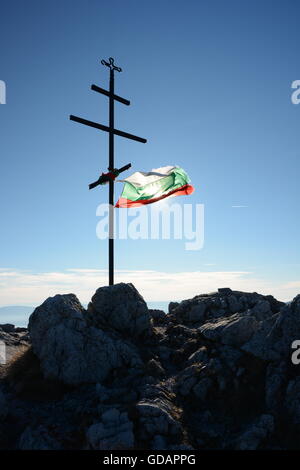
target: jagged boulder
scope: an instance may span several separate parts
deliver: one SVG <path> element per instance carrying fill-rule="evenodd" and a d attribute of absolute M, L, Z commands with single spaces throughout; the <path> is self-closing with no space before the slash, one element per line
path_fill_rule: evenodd
<path fill-rule="evenodd" d="M 175 314 L 177 322 L 189 326 L 196 326 L 202 323 L 206 318 L 205 314 L 207 310 L 208 304 L 205 299 L 200 298 L 194 301 L 189 300 L 185 300 L 180 303 L 177 307 L 173 308 L 172 313 Z"/>
<path fill-rule="evenodd" d="M 208 362 L 207 349 L 205 346 L 202 346 L 189 356 L 187 363 L 190 365 L 198 363 L 203 363 Z"/>
<path fill-rule="evenodd" d="M 173 310 L 179 306 L 179 302 L 170 302 L 168 306 L 168 313 L 171 314 L 173 313 Z"/>
<path fill-rule="evenodd" d="M 240 348 L 254 356 L 266 361 L 275 361 L 279 359 L 279 357 L 273 349 L 272 341 L 269 341 L 269 337 L 272 330 L 279 314 L 277 314 L 269 318 L 264 321 L 260 322 L 256 331 L 248 341 Z"/>
<path fill-rule="evenodd" d="M 7 323 L 5 324 L 0 324 L 0 329 L 5 332 L 7 333 L 11 333 L 14 332 L 15 328 L 15 325 Z"/>
<path fill-rule="evenodd" d="M 101 382 L 106 379 L 110 372 L 122 367 L 128 368 L 129 372 L 142 366 L 142 362 L 137 351 L 133 345 L 113 333 L 105 332 L 88 324 L 85 318 L 85 312 L 75 294 L 67 294 L 48 298 L 43 304 L 35 309 L 29 320 L 29 329 L 34 353 L 38 356 L 45 377 L 59 380 L 67 384 L 77 384 L 89 382 Z"/>
<path fill-rule="evenodd" d="M 159 309 L 149 309 L 149 313 L 151 318 L 154 325 L 157 325 L 165 323 L 168 319 L 168 317 L 164 311 Z"/>
<path fill-rule="evenodd" d="M 243 347 L 244 350 L 266 361 L 279 361 L 283 359 L 287 359 L 292 352 L 291 346 L 294 340 L 300 340 L 300 296 L 298 294 L 290 304 L 283 306 L 279 312 L 261 322 L 256 332 L 248 342 Z"/>
<path fill-rule="evenodd" d="M 188 396 L 191 392 L 193 388 L 197 383 L 202 370 L 203 370 L 203 366 L 200 365 L 202 364 L 193 364 L 182 371 L 177 377 L 177 389 L 180 395 L 184 396 L 184 397 Z"/>
<path fill-rule="evenodd" d="M 120 283 L 112 286 L 101 287 L 97 290 L 88 306 L 87 314 L 87 318 L 90 324 L 99 328 L 110 328 L 132 338 L 137 338 L 148 333 L 150 329 L 150 316 L 147 305 L 143 298 L 132 284 Z"/>
<path fill-rule="evenodd" d="M 110 408 L 102 414 L 101 422 L 91 425 L 88 429 L 86 435 L 88 444 L 91 449 L 102 450 L 130 449 L 134 447 L 133 423 L 130 421 L 126 412 L 121 412 L 115 408 Z"/>
<path fill-rule="evenodd" d="M 242 435 L 238 438 L 236 445 L 236 449 L 241 450 L 254 450 L 258 449 L 262 442 L 273 432 L 274 428 L 274 419 L 272 415 L 263 414 L 256 421 L 256 422 L 250 425 Z"/>
<path fill-rule="evenodd" d="M 146 373 L 153 377 L 161 377 L 165 376 L 165 371 L 159 361 L 152 358 L 146 365 Z"/>
<path fill-rule="evenodd" d="M 139 416 L 140 434 L 141 438 L 145 440 L 153 437 L 157 435 L 170 436 L 180 436 L 182 432 L 181 424 L 170 414 L 170 405 L 160 398 L 152 400 L 143 400 L 138 403 L 136 407 Z"/>
<path fill-rule="evenodd" d="M 229 317 L 224 317 L 214 321 L 215 322 L 208 322 L 203 325 L 199 329 L 203 336 L 210 340 L 222 342 L 220 343 L 233 346 L 240 346 L 249 340 L 258 327 L 258 322 L 254 316 L 245 314 L 233 314 Z"/>
<path fill-rule="evenodd" d="M 154 450 L 167 450 L 167 445 L 165 437 L 158 434 L 159 435 L 154 436 L 151 447 Z"/>
<path fill-rule="evenodd" d="M 61 450 L 62 448 L 61 444 L 54 438 L 46 427 L 41 425 L 36 428 L 31 428 L 33 427 L 28 426 L 22 434 L 19 441 L 19 447 L 18 445 L 19 450 Z"/>
<path fill-rule="evenodd" d="M 184 300 L 178 304 L 172 305 L 171 312 L 175 315 L 177 322 L 193 328 L 201 326 L 208 321 L 224 317 L 229 317 L 234 314 L 246 312 L 250 315 L 255 317 L 257 321 L 261 321 L 271 316 L 280 310 L 284 303 L 277 301 L 273 296 L 264 296 L 257 293 L 248 293 L 237 291 L 233 291 L 229 288 L 221 288 L 216 292 L 198 295 L 191 299 Z"/>
<path fill-rule="evenodd" d="M 271 413 L 278 414 L 280 411 L 280 403 L 282 403 L 284 391 L 288 375 L 287 369 L 287 365 L 285 361 L 282 361 L 278 364 L 270 363 L 267 368 L 266 372 L 265 395 L 265 399 L 267 410 L 273 412 Z"/>
<path fill-rule="evenodd" d="M 29 449 L 98 449 L 109 450 L 140 448 L 159 450 L 221 449 L 299 448 L 298 437 L 300 426 L 300 382 L 297 365 L 291 361 L 292 342 L 300 339 L 300 296 L 287 306 L 270 296 L 241 292 L 223 288 L 214 293 L 197 295 L 195 298 L 169 304 L 169 314 L 149 309 L 132 284 L 120 284 L 98 289 L 86 312 L 74 294 L 60 295 L 47 299 L 30 317 L 29 327 L 33 350 L 39 359 L 39 363 L 31 352 L 10 369 L 8 377 L 10 386 L 0 384 L 0 438 L 2 447 Z M 38 378 L 26 389 L 30 399 L 23 397 L 16 380 L 22 373 L 24 365 L 29 367 L 27 377 L 37 372 Z M 16 329 L 10 333 L 0 330 L 0 339 L 11 349 L 22 344 L 24 334 Z M 35 396 L 39 397 L 41 384 L 54 390 L 44 402 L 35 401 Z M 45 376 L 77 387 L 65 387 L 58 383 L 44 382 L 39 373 L 38 364 Z M 13 427 L 13 432 L 6 432 L 7 425 Z M 5 374 L 6 366 L 0 372 Z"/>
<path fill-rule="evenodd" d="M 300 424 L 300 377 L 298 376 L 289 382 L 286 391 L 284 403 L 289 416 L 292 422 L 299 428 Z"/>

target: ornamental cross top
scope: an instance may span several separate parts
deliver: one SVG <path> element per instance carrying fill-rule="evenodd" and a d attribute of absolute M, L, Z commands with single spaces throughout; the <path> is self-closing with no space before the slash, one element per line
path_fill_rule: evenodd
<path fill-rule="evenodd" d="M 110 68 L 110 70 L 115 70 L 119 72 L 122 72 L 122 70 L 121 68 L 114 65 L 114 59 L 111 57 L 110 57 L 108 62 L 103 59 L 101 60 L 101 64 L 106 66 Z"/>

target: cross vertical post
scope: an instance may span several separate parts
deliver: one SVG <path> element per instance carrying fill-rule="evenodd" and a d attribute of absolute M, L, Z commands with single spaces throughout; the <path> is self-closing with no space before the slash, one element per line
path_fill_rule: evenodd
<path fill-rule="evenodd" d="M 110 179 L 109 184 L 109 285 L 114 285 L 114 181 Z M 114 126 L 114 69 L 112 66 L 110 69 L 109 108 L 109 168 L 114 170 L 114 132 L 113 134 Z"/>

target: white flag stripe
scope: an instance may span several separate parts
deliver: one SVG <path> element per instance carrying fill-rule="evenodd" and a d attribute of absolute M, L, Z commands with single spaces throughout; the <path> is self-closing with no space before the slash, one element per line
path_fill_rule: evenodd
<path fill-rule="evenodd" d="M 155 169 L 154 169 L 150 172 L 136 172 L 131 175 L 128 177 L 121 180 L 117 180 L 120 182 L 127 182 L 132 184 L 137 187 L 142 187 L 148 184 L 157 182 L 159 180 L 166 177 L 167 176 L 173 171 L 176 166 L 165 166 L 167 167 L 163 167 Z"/>

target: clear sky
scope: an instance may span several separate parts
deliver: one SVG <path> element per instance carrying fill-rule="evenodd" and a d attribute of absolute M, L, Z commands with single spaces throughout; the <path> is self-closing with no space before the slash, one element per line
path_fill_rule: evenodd
<path fill-rule="evenodd" d="M 116 103 L 116 127 L 149 139 L 146 145 L 116 137 L 115 152 L 118 166 L 131 162 L 135 171 L 175 164 L 184 167 L 196 189 L 193 195 L 175 201 L 205 204 L 205 242 L 202 251 L 186 251 L 182 240 L 125 240 L 116 242 L 116 279 L 134 282 L 147 300 L 172 300 L 191 296 L 226 285 L 247 290 L 259 290 L 287 300 L 300 292 L 299 219 L 299 143 L 300 107 L 291 103 L 291 83 L 300 78 L 299 47 L 300 37 L 299 20 L 300 6 L 298 1 L 244 0 L 234 1 L 184 0 L 114 0 L 2 0 L 0 15 L 0 77 L 7 85 L 7 103 L 0 106 L 1 165 L 0 180 L 1 227 L 0 234 L 0 305 L 34 305 L 57 292 L 74 292 L 86 303 L 96 287 L 106 283 L 107 243 L 96 238 L 96 206 L 107 201 L 107 187 L 88 192 L 87 186 L 107 167 L 108 137 L 105 133 L 68 121 L 69 113 L 107 124 L 108 99 L 90 90 L 90 84 L 108 87 L 108 72 L 99 61 L 112 55 L 124 71 L 116 76 L 116 93 L 131 100 L 130 108 Z M 122 191 L 120 184 L 116 189 L 116 196 Z"/>

